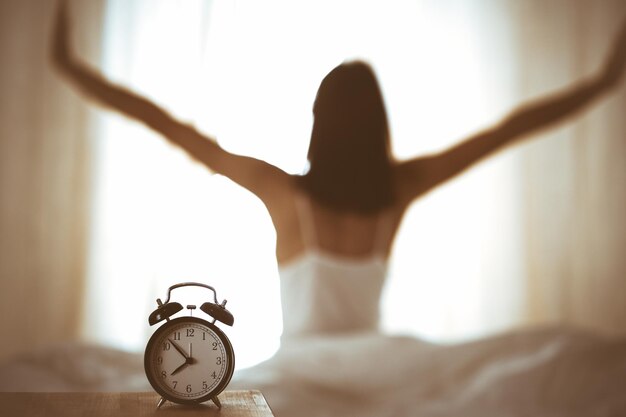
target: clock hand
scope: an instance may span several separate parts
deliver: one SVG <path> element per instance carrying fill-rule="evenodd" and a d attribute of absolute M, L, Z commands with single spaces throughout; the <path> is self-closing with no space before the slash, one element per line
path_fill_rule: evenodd
<path fill-rule="evenodd" d="M 190 364 L 194 364 L 198 362 L 197 361 L 196 359 L 192 357 L 192 343 L 190 343 L 189 346 L 189 356 L 188 358 L 187 356 L 186 363 Z"/>
<path fill-rule="evenodd" d="M 176 374 L 182 370 L 187 366 L 190 364 L 187 361 L 181 365 L 174 370 L 171 374 L 171 375 L 175 375 Z"/>
<path fill-rule="evenodd" d="M 189 357 L 183 349 L 175 343 L 172 339 L 168 339 L 169 341 L 180 354 L 188 361 L 189 359 Z"/>

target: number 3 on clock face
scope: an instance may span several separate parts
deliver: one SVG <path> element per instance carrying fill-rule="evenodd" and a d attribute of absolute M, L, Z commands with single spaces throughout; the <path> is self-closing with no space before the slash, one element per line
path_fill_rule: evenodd
<path fill-rule="evenodd" d="M 220 329 L 205 320 L 193 317 L 181 317 L 167 322 L 154 333 L 148 343 L 144 360 L 146 374 L 153 388 L 166 399 L 179 403 L 193 404 L 203 402 L 213 398 L 221 392 L 231 379 L 234 368 L 234 356 L 232 347 L 228 339 Z"/>

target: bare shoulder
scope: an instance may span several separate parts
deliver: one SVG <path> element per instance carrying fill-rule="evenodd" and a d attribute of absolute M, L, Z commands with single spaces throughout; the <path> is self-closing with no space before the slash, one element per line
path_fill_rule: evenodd
<path fill-rule="evenodd" d="M 393 175 L 393 182 L 398 208 L 402 211 L 417 198 L 423 195 L 433 188 L 435 173 L 436 175 L 436 162 L 433 157 L 425 156 L 398 163 L 395 165 Z"/>
<path fill-rule="evenodd" d="M 297 183 L 297 176 L 285 174 L 284 176 L 280 176 L 277 182 L 267 190 L 267 194 L 262 199 L 269 213 L 276 232 L 277 239 L 276 246 L 276 253 L 279 262 L 283 262 L 296 256 L 304 249 L 301 233 L 298 213 L 297 200 L 302 192 Z"/>
<path fill-rule="evenodd" d="M 248 169 L 245 178 L 241 178 L 243 174 L 235 174 L 229 177 L 239 176 L 237 183 L 247 189 L 254 194 L 262 201 L 269 213 L 276 227 L 283 223 L 283 219 L 289 216 L 293 211 L 294 204 L 297 186 L 297 176 L 289 174 L 281 169 L 271 164 L 259 160 L 255 160 Z"/>

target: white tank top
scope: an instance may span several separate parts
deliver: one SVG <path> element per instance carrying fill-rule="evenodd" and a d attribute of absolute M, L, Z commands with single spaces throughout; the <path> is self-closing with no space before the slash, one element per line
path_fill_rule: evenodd
<path fill-rule="evenodd" d="M 372 251 L 368 256 L 356 258 L 339 256 L 319 250 L 309 199 L 303 198 L 298 201 L 298 216 L 305 246 L 305 251 L 301 256 L 279 268 L 283 317 L 283 339 L 303 336 L 336 333 L 372 331 L 378 330 L 380 311 L 379 307 L 382 290 L 387 271 L 387 263 L 383 243 L 390 226 L 389 216 L 380 215 Z"/>

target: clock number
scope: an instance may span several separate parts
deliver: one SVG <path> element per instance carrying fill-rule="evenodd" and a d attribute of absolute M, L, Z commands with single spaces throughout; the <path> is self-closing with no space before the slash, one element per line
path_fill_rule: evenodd
<path fill-rule="evenodd" d="M 218 344 L 217 342 L 213 342 L 212 345 L 213 346 L 212 350 L 216 351 L 218 350 L 217 348 Z"/>
<path fill-rule="evenodd" d="M 163 345 L 163 350 L 165 351 L 169 351 L 171 347 L 171 346 L 169 342 L 165 342 Z"/>
<path fill-rule="evenodd" d="M 206 334 L 204 331 L 202 335 L 203 336 L 202 339 L 203 341 L 206 340 Z"/>
<path fill-rule="evenodd" d="M 218 378 L 217 377 L 217 375 L 215 371 L 211 374 L 211 377 L 214 379 Z"/>
<path fill-rule="evenodd" d="M 167 374 L 166 375 L 166 371 L 162 371 L 161 374 L 162 377 L 165 378 L 166 378 Z"/>
<path fill-rule="evenodd" d="M 217 357 L 216 362 L 217 365 L 221 365 L 222 363 L 222 357 Z"/>
<path fill-rule="evenodd" d="M 157 363 L 160 365 L 164 364 L 163 363 L 163 357 L 161 356 L 160 355 L 157 359 Z"/>
<path fill-rule="evenodd" d="M 206 381 L 203 381 L 202 384 L 202 389 L 204 390 L 208 389 L 208 385 Z M 214 373 L 215 375 L 215 372 Z"/>
<path fill-rule="evenodd" d="M 192 391 L 192 389 L 191 384 L 190 384 L 186 386 L 186 391 L 187 393 L 191 393 Z"/>
<path fill-rule="evenodd" d="M 176 389 L 178 381 L 172 381 L 173 383 L 173 388 Z"/>
<path fill-rule="evenodd" d="M 175 332 L 174 335 L 174 340 L 180 340 L 180 332 Z"/>
<path fill-rule="evenodd" d="M 188 329 L 186 329 L 186 337 L 194 337 L 194 329 L 192 328 Z"/>

